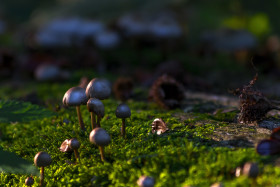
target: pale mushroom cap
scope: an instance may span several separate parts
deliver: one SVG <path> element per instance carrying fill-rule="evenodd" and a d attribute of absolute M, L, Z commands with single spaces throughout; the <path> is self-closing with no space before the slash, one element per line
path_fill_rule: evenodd
<path fill-rule="evenodd" d="M 40 152 L 36 154 L 34 158 L 34 164 L 39 167 L 45 167 L 50 165 L 52 161 L 52 160 L 49 154 L 45 152 Z"/>
<path fill-rule="evenodd" d="M 95 42 L 98 47 L 104 49 L 110 49 L 116 47 L 120 42 L 120 37 L 116 32 L 108 31 L 104 31 L 106 32 L 101 32 L 96 35 L 95 38 Z"/>
<path fill-rule="evenodd" d="M 141 187 L 154 187 L 155 183 L 155 180 L 151 177 L 146 176 L 142 176 L 138 179 L 137 184 Z"/>
<path fill-rule="evenodd" d="M 117 108 L 115 113 L 117 118 L 129 118 L 131 115 L 131 111 L 129 107 L 127 106 L 129 105 L 124 104 L 120 104 Z"/>
<path fill-rule="evenodd" d="M 98 99 L 94 98 L 90 98 L 87 103 L 87 107 L 89 112 L 94 112 L 97 116 L 104 117 L 104 113 L 105 111 L 103 103 Z"/>
<path fill-rule="evenodd" d="M 74 151 L 70 148 L 69 144 L 70 140 L 68 139 L 67 139 L 64 141 L 63 142 L 60 147 L 59 150 L 62 152 L 70 152 Z"/>
<path fill-rule="evenodd" d="M 106 99 L 110 96 L 111 92 L 111 88 L 109 83 L 108 81 L 103 79 L 96 78 L 92 80 L 91 80 L 86 89 L 86 96 L 89 98 L 96 98 L 101 100 Z"/>
<path fill-rule="evenodd" d="M 85 91 L 85 89 L 80 87 L 73 87 L 69 89 L 65 94 L 63 98 L 63 104 L 67 106 L 78 106 L 84 104 L 88 103 L 87 102 L 87 99 Z"/>
<path fill-rule="evenodd" d="M 243 167 L 243 175 L 245 175 L 252 178 L 256 178 L 257 177 L 259 173 L 259 169 L 257 164 L 255 163 L 247 162 Z"/>
<path fill-rule="evenodd" d="M 61 70 L 60 69 L 58 66 L 50 64 L 41 64 L 43 65 L 39 65 L 36 69 L 35 72 L 35 76 L 37 80 L 42 81 L 54 80 L 60 77 Z"/>
<path fill-rule="evenodd" d="M 105 146 L 109 144 L 111 140 L 110 136 L 109 135 L 104 129 L 100 128 L 95 128 L 95 129 L 91 131 L 89 138 L 91 143 L 93 143 L 99 146 Z"/>
<path fill-rule="evenodd" d="M 77 149 L 79 149 L 80 145 L 80 143 L 76 138 L 72 138 L 71 140 L 70 138 L 69 144 L 70 148 L 74 150 Z"/>

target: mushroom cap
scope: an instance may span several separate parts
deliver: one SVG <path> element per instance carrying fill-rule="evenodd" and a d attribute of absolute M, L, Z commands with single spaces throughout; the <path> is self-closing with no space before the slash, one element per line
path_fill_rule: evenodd
<path fill-rule="evenodd" d="M 109 135 L 104 129 L 100 128 L 96 128 L 92 130 L 89 137 L 91 143 L 93 143 L 99 146 L 105 146 L 109 144 L 111 140 L 110 136 Z"/>
<path fill-rule="evenodd" d="M 60 76 L 61 71 L 59 67 L 55 65 L 51 64 L 42 64 L 38 66 L 35 71 L 35 76 L 37 80 L 42 81 L 55 80 L 59 78 Z"/>
<path fill-rule="evenodd" d="M 256 163 L 248 162 L 243 166 L 243 175 L 245 175 L 251 178 L 255 178 L 257 177 L 259 173 L 259 169 L 257 164 Z"/>
<path fill-rule="evenodd" d="M 70 148 L 69 143 L 70 140 L 68 139 L 66 139 L 61 145 L 59 149 L 61 152 L 71 152 L 74 151 Z"/>
<path fill-rule="evenodd" d="M 129 107 L 127 106 L 129 105 L 124 104 L 120 104 L 117 108 L 115 113 L 117 118 L 127 118 L 131 116 L 131 111 Z"/>
<path fill-rule="evenodd" d="M 210 45 L 210 47 L 216 51 L 220 51 L 233 52 L 238 50 L 249 49 L 250 49 L 256 46 L 256 38 L 249 32 L 245 30 L 224 29 L 221 29 L 221 30 L 209 32 L 209 31 L 204 33 L 202 37 L 203 42 L 204 42 Z"/>
<path fill-rule="evenodd" d="M 65 94 L 63 98 L 63 104 L 66 106 L 78 106 L 84 104 L 86 104 L 87 100 L 86 93 L 85 94 L 85 89 L 80 87 L 73 87 L 69 89 Z"/>
<path fill-rule="evenodd" d="M 280 151 L 280 144 L 279 140 L 269 139 L 266 139 L 262 140 L 257 144 L 256 149 L 257 153 L 261 155 L 269 155 L 278 154 Z"/>
<path fill-rule="evenodd" d="M 98 47 L 104 49 L 110 49 L 116 47 L 120 42 L 120 37 L 116 32 L 110 31 L 103 31 L 105 32 L 101 32 L 96 35 L 94 39 L 95 39 L 95 42 Z"/>
<path fill-rule="evenodd" d="M 138 179 L 137 184 L 141 187 L 153 187 L 155 185 L 155 181 L 152 177 L 146 176 L 142 176 Z"/>
<path fill-rule="evenodd" d="M 33 177 L 27 177 L 25 181 L 25 185 L 30 186 L 34 184 L 34 180 Z"/>
<path fill-rule="evenodd" d="M 49 154 L 45 152 L 40 152 L 36 154 L 34 158 L 34 164 L 39 167 L 45 167 L 50 165 L 52 161 L 52 160 Z"/>
<path fill-rule="evenodd" d="M 98 99 L 94 98 L 90 98 L 87 103 L 87 107 L 89 112 L 93 112 L 97 115 L 101 117 L 104 117 L 104 111 L 105 113 L 103 102 Z"/>
<path fill-rule="evenodd" d="M 76 150 L 74 149 L 79 149 L 80 145 L 80 142 L 75 138 L 73 138 L 69 140 L 69 144 L 70 148 Z"/>
<path fill-rule="evenodd" d="M 101 100 L 106 99 L 110 96 L 111 93 L 111 89 L 110 85 L 108 81 L 103 79 L 96 78 L 92 80 L 91 80 L 88 85 L 86 89 L 86 96 L 89 98 L 96 98 Z"/>

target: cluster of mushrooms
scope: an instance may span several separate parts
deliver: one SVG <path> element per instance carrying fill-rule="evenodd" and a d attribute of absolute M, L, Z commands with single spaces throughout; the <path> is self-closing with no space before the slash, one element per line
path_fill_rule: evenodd
<path fill-rule="evenodd" d="M 76 107 L 77 114 L 80 127 L 81 131 L 85 131 L 86 129 L 81 115 L 80 106 L 86 104 L 91 116 L 91 124 L 92 130 L 89 137 L 89 141 L 99 147 L 102 162 L 105 161 L 104 146 L 107 146 L 111 141 L 110 135 L 101 127 L 100 122 L 104 115 L 104 106 L 101 100 L 107 99 L 110 96 L 111 90 L 109 83 L 103 79 L 95 78 L 90 81 L 86 88 L 86 89 L 79 87 L 73 87 L 68 90 L 65 94 L 63 98 L 63 104 L 70 107 L 72 106 Z M 50 165 L 52 161 L 51 157 L 48 153 L 44 152 L 40 152 L 35 155 L 34 159 L 34 163 L 36 166 L 41 168 L 40 175 L 40 186 L 44 186 L 44 168 Z M 116 117 L 122 119 L 121 135 L 124 139 L 126 137 L 125 124 L 125 119 L 131 117 L 131 111 L 127 104 L 122 103 L 118 106 L 116 110 Z M 70 139 L 66 139 L 62 144 L 59 151 L 65 152 L 69 152 L 74 151 L 76 161 L 79 160 L 79 155 L 78 150 L 80 146 L 80 142 L 75 138 Z M 150 177 L 141 176 L 138 182 L 138 186 L 148 187 L 154 185 L 153 179 Z M 25 183 L 27 186 L 31 186 L 34 184 L 34 180 L 31 176 L 26 179 Z"/>
<path fill-rule="evenodd" d="M 91 122 L 92 130 L 89 138 L 90 142 L 95 144 L 99 147 L 102 161 L 106 160 L 105 159 L 104 152 L 104 146 L 106 146 L 110 143 L 111 139 L 109 135 L 105 130 L 101 128 L 100 122 L 104 115 L 105 109 L 104 111 L 104 106 L 101 100 L 107 99 L 111 93 L 111 89 L 109 83 L 103 79 L 96 78 L 91 80 L 85 89 L 80 87 L 73 87 L 68 90 L 65 94 L 63 98 L 63 104 L 66 106 L 72 106 L 76 107 L 77 114 L 81 130 L 85 132 L 85 126 L 81 114 L 80 109 L 80 105 L 86 104 L 91 116 Z M 120 104 L 117 108 L 116 112 L 116 116 L 122 119 L 122 126 L 121 133 L 123 138 L 125 138 L 125 118 L 131 117 L 131 112 L 129 107 L 125 104 Z M 69 145 L 70 150 L 72 148 L 68 142 L 72 140 L 66 140 L 66 145 Z M 80 146 L 73 150 L 75 151 L 76 159 L 78 159 L 78 154 L 75 150 Z M 65 147 L 67 150 L 68 146 Z"/>

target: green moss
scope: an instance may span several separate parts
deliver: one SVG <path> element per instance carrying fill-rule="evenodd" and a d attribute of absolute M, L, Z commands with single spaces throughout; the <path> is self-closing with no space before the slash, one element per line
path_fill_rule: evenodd
<path fill-rule="evenodd" d="M 131 101 L 127 103 L 131 108 L 132 113 L 131 119 L 127 119 L 127 140 L 120 137 L 121 120 L 115 117 L 115 110 L 118 104 L 116 100 L 110 99 L 104 101 L 105 109 L 105 115 L 101 122 L 101 126 L 108 131 L 112 138 L 111 144 L 105 148 L 106 157 L 108 162 L 103 163 L 100 158 L 100 154 L 98 148 L 90 143 L 88 139 L 91 128 L 90 121 L 90 116 L 85 106 L 80 107 L 87 130 L 84 134 L 80 132 L 75 108 L 62 109 L 54 116 L 28 122 L 21 122 L 10 124 L 0 123 L 0 127 L 2 134 L 0 145 L 6 150 L 12 151 L 23 158 L 32 161 L 36 153 L 40 151 L 46 151 L 51 155 L 53 162 L 51 166 L 46 167 L 45 178 L 47 186 L 88 186 L 92 185 L 109 186 L 135 186 L 138 178 L 142 175 L 154 176 L 157 186 L 180 186 L 185 185 L 208 186 L 213 183 L 220 181 L 230 186 L 237 186 L 243 184 L 253 185 L 253 181 L 244 177 L 236 178 L 231 175 L 233 170 L 247 161 L 254 161 L 259 163 L 262 172 L 256 183 L 261 186 L 269 186 L 280 182 L 274 179 L 280 178 L 280 169 L 275 167 L 266 159 L 256 154 L 253 148 L 235 148 L 219 147 L 212 138 L 218 129 L 225 128 L 230 128 L 228 120 L 234 118 L 235 112 L 215 115 L 204 113 L 184 113 L 179 110 L 165 111 L 150 103 Z M 60 152 L 58 148 L 64 140 L 75 137 L 82 143 L 79 150 L 81 158 L 80 163 L 70 166 L 66 161 L 75 162 L 74 156 Z M 26 175 L 0 173 L 0 185 L 23 186 Z M 151 134 L 151 125 L 154 118 L 161 118 L 168 124 L 169 132 L 159 136 Z M 54 92 L 63 89 L 53 86 Z M 36 185 L 38 185 L 39 177 L 35 175 Z M 70 123 L 64 123 L 65 118 Z"/>

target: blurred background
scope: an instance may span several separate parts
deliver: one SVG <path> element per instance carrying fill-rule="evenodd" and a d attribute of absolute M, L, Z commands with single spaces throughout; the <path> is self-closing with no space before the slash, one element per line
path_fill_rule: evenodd
<path fill-rule="evenodd" d="M 113 83 L 119 77 L 127 77 L 137 86 L 147 88 L 162 74 L 167 74 L 173 77 L 184 86 L 187 90 L 219 94 L 228 94 L 228 90 L 237 88 L 249 82 L 258 71 L 260 78 L 259 87 L 267 94 L 273 97 L 278 97 L 280 93 L 279 79 L 280 71 L 280 43 L 279 39 L 280 27 L 279 13 L 280 0 L 271 0 L 267 2 L 251 0 L 214 0 L 210 1 L 202 0 L 105 0 L 0 0 L 0 82 L 1 86 L 0 97 L 5 98 L 17 98 L 22 97 L 35 103 L 31 98 L 35 98 L 36 94 L 44 98 L 48 98 L 46 91 L 50 90 L 54 92 L 60 89 L 65 91 L 67 86 L 72 85 L 85 86 L 89 80 L 95 77 L 105 77 Z"/>

